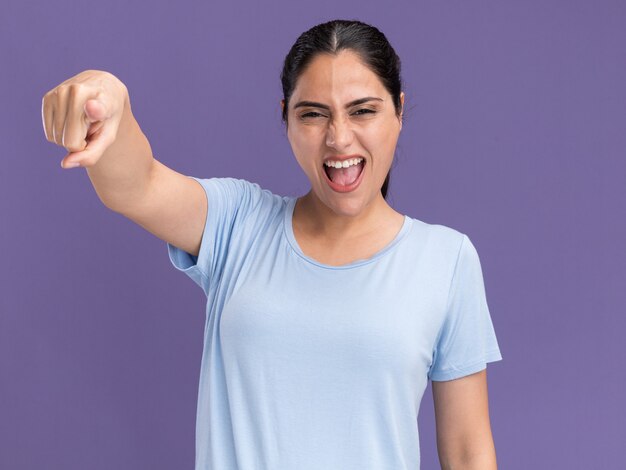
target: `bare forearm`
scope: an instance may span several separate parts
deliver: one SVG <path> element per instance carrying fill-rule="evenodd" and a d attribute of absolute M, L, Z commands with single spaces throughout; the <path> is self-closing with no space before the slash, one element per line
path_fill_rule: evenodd
<path fill-rule="evenodd" d="M 452 457 L 445 459 L 441 459 L 441 470 L 497 470 L 497 467 L 495 451 L 484 451 L 486 452 L 470 454 L 464 456 Z"/>
<path fill-rule="evenodd" d="M 146 193 L 154 160 L 149 142 L 131 112 L 130 101 L 127 96 L 125 102 L 124 109 L 115 141 L 109 146 L 95 165 L 85 168 L 96 192 L 101 200 L 106 206 L 115 211 L 120 211 L 136 202 Z"/>

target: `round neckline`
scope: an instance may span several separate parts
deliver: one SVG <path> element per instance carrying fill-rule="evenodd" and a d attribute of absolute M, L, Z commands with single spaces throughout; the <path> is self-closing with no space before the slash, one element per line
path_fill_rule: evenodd
<path fill-rule="evenodd" d="M 287 203 L 284 214 L 283 225 L 285 235 L 291 247 L 297 255 L 309 263 L 322 268 L 335 270 L 350 269 L 374 262 L 386 254 L 403 239 L 411 227 L 412 221 L 409 216 L 404 215 L 404 220 L 401 228 L 394 238 L 384 247 L 369 258 L 357 260 L 347 264 L 336 266 L 326 264 L 319 262 L 305 254 L 300 247 L 295 237 L 293 230 L 293 214 L 298 197 L 289 197 Z"/>

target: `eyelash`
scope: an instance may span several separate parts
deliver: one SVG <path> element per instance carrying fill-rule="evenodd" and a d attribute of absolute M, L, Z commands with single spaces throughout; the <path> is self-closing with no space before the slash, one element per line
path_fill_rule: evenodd
<path fill-rule="evenodd" d="M 353 113 L 354 115 L 361 116 L 365 114 L 370 114 L 368 113 L 374 114 L 376 111 L 370 109 L 364 108 L 358 110 Z M 319 113 L 315 112 L 307 112 L 300 117 L 304 118 L 321 116 L 324 116 Z M 362 111 L 366 112 L 362 114 L 356 114 Z M 317 115 L 318 116 L 313 116 L 313 115 Z"/>

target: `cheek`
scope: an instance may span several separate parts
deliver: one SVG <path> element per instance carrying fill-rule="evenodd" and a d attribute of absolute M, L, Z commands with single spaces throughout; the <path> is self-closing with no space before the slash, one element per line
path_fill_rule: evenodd
<path fill-rule="evenodd" d="M 377 124 L 364 129 L 359 135 L 359 140 L 366 149 L 372 154 L 374 158 L 391 158 L 393 155 L 398 136 L 398 131 L 396 127 L 391 126 L 388 124 Z"/>
<path fill-rule="evenodd" d="M 324 141 L 323 136 L 319 129 L 311 127 L 312 128 L 307 128 L 295 130 L 288 132 L 288 139 L 291 145 L 293 152 L 301 166 L 306 166 L 312 162 L 318 160 L 324 148 L 320 148 Z"/>

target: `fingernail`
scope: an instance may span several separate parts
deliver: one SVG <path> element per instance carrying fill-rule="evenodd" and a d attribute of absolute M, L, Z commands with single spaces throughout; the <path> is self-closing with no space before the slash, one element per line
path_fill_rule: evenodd
<path fill-rule="evenodd" d="M 62 164 L 62 167 L 66 169 L 73 168 L 80 166 L 80 163 L 78 162 L 66 162 L 64 166 Z"/>

